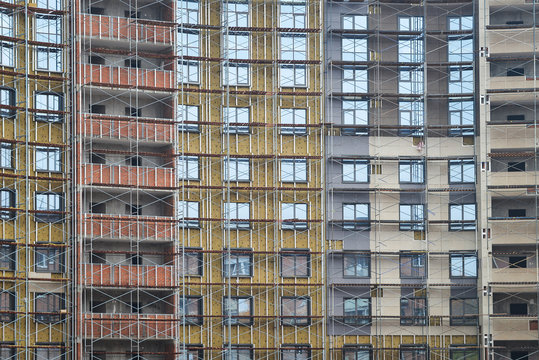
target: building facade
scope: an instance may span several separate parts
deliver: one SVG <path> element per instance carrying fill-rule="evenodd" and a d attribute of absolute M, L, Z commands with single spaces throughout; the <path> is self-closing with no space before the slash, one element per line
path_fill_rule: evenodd
<path fill-rule="evenodd" d="M 539 359 L 538 299 L 539 285 L 537 134 L 536 11 L 534 2 L 514 0 L 398 1 L 128 0 L 11 0 L 0 2 L 0 118 L 4 135 L 0 136 L 0 217 L 3 234 L 0 243 L 0 359 L 82 359 L 95 360 L 250 359 L 420 360 Z"/>

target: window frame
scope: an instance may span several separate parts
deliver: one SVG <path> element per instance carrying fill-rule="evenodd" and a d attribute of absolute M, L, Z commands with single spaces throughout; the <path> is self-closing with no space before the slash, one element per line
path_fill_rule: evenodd
<path fill-rule="evenodd" d="M 426 172 L 426 161 L 419 159 L 411 159 L 407 160 L 399 160 L 398 166 L 399 170 L 399 184 L 425 184 Z M 404 169 L 404 167 L 408 167 L 408 170 Z"/>
<path fill-rule="evenodd" d="M 222 107 L 223 130 L 223 134 L 249 134 L 250 130 L 251 114 L 250 107 L 245 107 L 232 106 L 228 107 Z M 243 117 L 244 117 L 243 113 L 247 114 L 247 125 L 230 125 L 231 123 L 242 124 L 246 123 L 238 120 Z M 235 121 L 230 121 L 232 119 Z"/>
<path fill-rule="evenodd" d="M 422 252 L 413 252 L 401 251 L 399 254 L 399 277 L 402 279 L 422 279 L 428 277 L 428 257 L 426 253 Z M 410 270 L 410 275 L 403 274 L 403 266 L 409 266 Z M 420 265 L 418 265 L 418 260 L 420 260 Z M 407 261 L 406 258 L 410 258 Z"/>
<path fill-rule="evenodd" d="M 369 297 L 358 297 L 348 298 L 344 297 L 343 300 L 343 323 L 347 325 L 363 326 L 371 324 L 372 319 L 372 299 Z M 358 300 L 367 300 L 367 309 L 368 315 L 359 315 L 360 310 L 358 310 Z M 346 305 L 347 301 L 354 301 L 354 314 L 351 318 L 346 315 Z M 367 316 L 367 319 L 359 318 L 359 317 Z"/>
<path fill-rule="evenodd" d="M 342 175 L 342 182 L 351 184 L 356 183 L 360 183 L 365 184 L 370 183 L 370 177 L 371 173 L 370 168 L 370 160 L 352 159 L 344 159 L 341 161 Z M 345 173 L 345 167 L 350 167 L 352 171 L 348 171 Z M 364 169 L 365 172 L 365 176 L 361 176 L 361 171 L 359 171 Z M 345 180 L 345 174 L 350 174 L 351 173 L 354 175 L 351 177 L 347 175 Z M 353 178 L 349 181 L 348 178 Z"/>
<path fill-rule="evenodd" d="M 200 218 L 200 202 L 196 201 L 178 200 L 178 207 L 179 227 L 187 229 L 196 229 L 200 228 L 200 221 L 197 219 Z M 192 211 L 196 212 L 195 216 L 191 216 Z M 194 220 L 188 218 L 196 218 Z M 186 217 L 189 220 L 185 220 Z"/>
<path fill-rule="evenodd" d="M 308 222 L 309 214 L 309 207 L 307 203 L 287 203 L 283 202 L 281 205 L 281 230 L 307 230 L 309 226 Z M 291 208 L 293 213 L 294 218 L 285 218 L 285 211 L 289 211 L 288 208 Z M 302 212 L 301 208 L 304 208 L 305 218 L 298 217 L 298 213 Z"/>
<path fill-rule="evenodd" d="M 56 173 L 62 173 L 62 155 L 61 148 L 57 147 L 49 147 L 37 146 L 34 151 L 35 158 L 34 162 L 36 171 Z M 41 152 L 47 152 L 45 158 L 38 161 L 38 154 Z M 47 163 L 46 167 L 40 168 L 38 164 L 43 162 L 43 159 Z M 50 154 L 52 153 L 52 160 Z M 50 165 L 52 161 L 52 166 Z"/>
<path fill-rule="evenodd" d="M 5 142 L 1 142 L 0 145 L 0 168 L 11 169 L 13 169 L 13 144 Z"/>
<path fill-rule="evenodd" d="M 298 33 L 282 33 L 279 37 L 279 58 L 288 61 L 306 61 L 308 58 L 308 38 L 306 34 Z M 308 83 L 307 68 L 306 64 L 283 64 L 279 65 L 279 85 L 281 88 L 290 87 L 294 88 L 299 87 L 303 88 L 308 87 Z M 292 39 L 290 42 L 286 41 L 282 41 L 285 39 Z M 303 41 L 300 40 L 296 41 L 296 39 L 302 39 Z"/>
<path fill-rule="evenodd" d="M 472 203 L 454 204 L 448 204 L 449 209 L 448 212 L 449 216 L 449 220 L 448 231 L 475 231 L 477 227 L 477 207 L 476 203 Z M 467 209 L 473 205 L 473 213 L 474 215 L 473 220 L 466 219 L 466 215 L 468 214 Z M 460 207 L 460 215 L 461 215 L 459 219 L 454 219 L 453 217 L 455 209 L 457 211 Z"/>
<path fill-rule="evenodd" d="M 251 182 L 251 162 L 249 158 L 225 157 L 222 162 L 223 166 L 223 182 Z M 243 176 L 246 172 L 247 177 Z"/>
<path fill-rule="evenodd" d="M 251 207 L 249 202 L 224 202 L 223 204 L 224 220 L 223 227 L 233 230 L 251 230 L 251 211 L 250 213 Z M 243 209 L 247 207 L 247 218 L 240 217 L 240 212 L 245 210 Z M 234 217 L 230 217 L 232 212 L 234 212 Z M 234 205 L 234 209 L 230 208 Z"/>
<path fill-rule="evenodd" d="M 399 360 L 429 360 L 429 348 L 427 344 L 421 345 L 417 344 L 415 345 L 409 344 L 411 345 L 401 345 L 399 351 Z M 413 352 L 415 353 L 411 354 L 412 358 L 410 359 L 404 356 L 402 352 Z M 417 352 L 422 352 L 422 355 L 421 353 Z"/>
<path fill-rule="evenodd" d="M 33 298 L 34 302 L 34 321 L 38 323 L 57 323 L 63 321 L 63 316 L 60 312 L 65 309 L 65 293 L 41 292 L 34 292 Z M 43 306 L 47 306 L 47 311 L 38 311 L 38 298 L 42 296 L 46 296 L 47 300 Z M 58 314 L 42 314 L 45 313 L 54 313 L 58 312 Z M 55 305 L 58 305 L 58 309 L 55 309 Z M 50 299 L 52 298 L 56 298 L 56 301 Z"/>
<path fill-rule="evenodd" d="M 344 30 L 367 30 L 368 28 L 369 23 L 368 19 L 368 15 L 362 14 L 343 14 L 341 17 L 341 28 Z M 351 23 L 353 27 L 347 27 L 347 23 Z M 347 20 L 347 18 L 351 18 L 352 20 L 351 22 Z M 360 19 L 364 20 L 364 22 L 363 21 L 358 22 L 359 18 Z M 363 22 L 365 26 L 360 26 L 363 24 Z"/>
<path fill-rule="evenodd" d="M 449 270 L 451 279 L 477 279 L 478 275 L 479 260 L 476 253 L 468 252 L 451 252 L 449 255 Z M 471 262 L 475 264 L 474 270 L 474 274 L 470 276 L 467 276 L 465 271 L 466 267 L 466 259 L 472 259 L 473 257 L 473 262 Z M 460 263 L 458 267 L 460 271 L 461 275 L 454 275 L 455 264 L 453 263 L 453 259 L 457 259 Z"/>
<path fill-rule="evenodd" d="M 341 83 L 342 89 L 340 90 L 344 93 L 361 94 L 369 92 L 369 75 L 367 67 L 357 66 L 342 66 L 342 79 Z"/>
<path fill-rule="evenodd" d="M 16 101 L 16 90 L 10 87 L 0 86 L 0 103 L 2 106 L 13 107 L 10 109 L 0 108 L 0 117 L 9 118 L 14 118 L 16 114 L 16 109 L 13 109 L 17 106 L 15 105 Z M 7 99 L 7 104 L 2 102 Z"/>
<path fill-rule="evenodd" d="M 425 124 L 424 121 L 425 112 L 424 111 L 424 100 L 410 99 L 412 100 L 399 100 L 399 107 L 398 112 L 399 122 L 399 126 L 404 127 L 408 126 L 411 127 L 419 126 L 420 128 L 414 129 L 416 128 L 400 128 L 399 131 L 400 134 L 406 136 L 423 136 L 424 133 L 423 128 Z M 407 114 L 408 119 L 403 115 Z"/>
<path fill-rule="evenodd" d="M 342 348 L 342 359 L 345 360 L 372 360 L 373 354 L 372 345 L 361 345 L 357 344 L 349 345 L 345 344 Z M 363 352 L 367 352 L 367 358 L 365 359 L 365 355 L 361 356 L 360 353 L 365 353 Z M 347 353 L 352 353 L 351 359 L 350 356 L 347 356 Z"/>
<path fill-rule="evenodd" d="M 48 244 L 41 244 L 44 246 L 38 246 L 34 247 L 34 264 L 35 272 L 44 273 L 64 273 L 66 269 L 65 266 L 65 255 L 60 247 L 55 247 L 45 246 Z M 42 266 L 44 260 L 46 266 Z M 51 265 L 51 260 L 55 261 Z"/>
<path fill-rule="evenodd" d="M 4 304 L 0 301 L 0 311 L 9 311 L 16 312 L 16 296 L 15 292 L 4 289 L 0 289 L 0 300 L 2 300 L 6 296 L 8 303 Z M 4 323 L 13 321 L 15 318 L 15 313 L 0 313 L 0 322 Z"/>
<path fill-rule="evenodd" d="M 200 296 L 184 295 L 183 294 L 179 296 L 178 303 L 178 310 L 179 314 L 180 324 L 185 325 L 202 325 L 204 321 L 203 314 L 203 297 Z M 186 310 L 192 310 L 187 308 L 191 305 L 195 303 L 197 314 L 186 313 Z"/>
<path fill-rule="evenodd" d="M 279 7 L 279 27 L 284 28 L 303 29 L 307 27 L 307 6 L 303 3 L 281 3 Z M 304 20 L 295 20 L 299 18 Z"/>
<path fill-rule="evenodd" d="M 450 297 L 450 326 L 476 326 L 478 323 L 478 316 L 479 302 L 477 297 L 473 298 L 459 297 Z M 474 314 L 468 314 L 466 311 L 466 301 L 472 301 L 475 300 L 475 304 L 476 310 L 475 314 L 478 314 L 475 316 L 468 316 Z M 454 302 L 463 300 L 463 312 L 462 316 L 454 315 Z"/>
<path fill-rule="evenodd" d="M 280 127 L 279 131 L 281 135 L 292 135 L 296 136 L 307 135 L 307 127 L 295 126 L 298 125 L 307 125 L 307 121 L 308 113 L 306 108 L 280 108 L 279 116 L 280 118 Z M 295 125 L 291 127 L 284 126 L 282 125 Z M 287 121 L 290 117 L 291 122 Z M 303 116 L 299 114 L 303 112 Z"/>
<path fill-rule="evenodd" d="M 416 67 L 400 67 L 398 71 L 399 71 L 398 84 L 398 90 L 399 94 L 424 94 L 424 72 L 422 68 Z"/>
<path fill-rule="evenodd" d="M 449 128 L 449 136 L 469 136 L 474 135 L 475 131 L 475 103 L 473 99 L 464 99 L 450 99 L 448 103 L 448 124 L 455 126 L 465 126 L 469 125 L 474 126 L 471 128 Z M 453 120 L 456 120 L 455 115 L 457 115 L 458 119 L 458 124 Z M 468 118 L 471 112 L 471 123 Z"/>
<path fill-rule="evenodd" d="M 290 360 L 291 356 L 295 360 L 311 360 L 311 348 L 309 344 L 282 344 L 280 350 L 281 360 Z M 306 352 L 306 354 L 302 354 L 302 350 Z M 290 355 L 286 355 L 287 352 L 291 353 Z M 303 357 L 302 355 L 307 355 Z"/>
<path fill-rule="evenodd" d="M 2 239 L 0 246 L 0 269 L 6 271 L 12 271 L 15 269 L 16 261 L 16 246 L 14 241 Z"/>
<path fill-rule="evenodd" d="M 178 258 L 178 267 L 180 272 L 180 276 L 184 277 L 203 276 L 204 262 L 204 255 L 201 248 L 182 248 L 181 253 Z M 196 261 L 197 272 L 193 273 L 187 272 L 192 268 L 192 264 L 189 263 L 195 261 Z M 198 251 L 192 251 L 196 249 Z"/>
<path fill-rule="evenodd" d="M 200 4 L 198 0 L 178 0 L 177 3 L 176 22 L 180 24 L 189 24 L 198 25 L 200 21 Z M 191 11 L 192 8 L 188 6 L 181 6 L 184 4 L 196 4 L 196 10 Z M 196 22 L 191 22 L 192 17 L 190 13 L 196 13 Z M 185 17 L 186 21 L 183 21 Z"/>
<path fill-rule="evenodd" d="M 15 190 L 6 188 L 0 188 L 0 207 L 3 208 L 0 212 L 0 221 L 7 221 L 14 220 L 16 216 L 16 210 L 14 210 L 16 202 L 16 195 Z M 5 200 L 7 200 L 8 204 L 4 203 Z M 7 198 L 4 197 L 7 195 Z"/>
<path fill-rule="evenodd" d="M 480 350 L 476 348 L 471 348 L 465 345 L 451 345 L 449 351 L 450 349 L 450 360 L 479 360 L 480 358 Z M 469 357 L 469 355 L 464 354 L 464 356 L 460 356 L 460 357 L 455 356 L 455 352 L 473 353 L 473 357 Z"/>
<path fill-rule="evenodd" d="M 425 231 L 426 227 L 425 208 L 425 204 L 418 204 L 400 203 L 399 206 L 399 231 Z M 402 216 L 404 207 L 409 207 L 410 219 L 403 220 Z M 416 219 L 418 215 L 420 208 L 422 217 L 420 219 Z M 407 220 L 410 223 L 406 223 Z"/>
<path fill-rule="evenodd" d="M 341 60 L 349 62 L 365 62 L 369 60 L 368 38 L 364 36 L 352 35 L 343 35 L 341 39 Z"/>
<path fill-rule="evenodd" d="M 310 249 L 286 248 L 282 248 L 279 258 L 280 262 L 280 276 L 283 278 L 309 278 L 311 275 L 311 267 L 312 265 L 311 260 Z M 298 268 L 301 268 L 301 263 L 299 267 L 297 264 L 298 258 L 302 258 L 300 257 L 305 257 L 305 268 L 306 272 L 303 274 L 298 274 Z M 283 261 L 286 258 L 292 258 L 293 265 L 290 270 L 284 272 L 285 266 L 283 265 Z M 293 274 L 287 274 L 292 270 Z"/>
<path fill-rule="evenodd" d="M 343 253 L 342 259 L 343 263 L 343 278 L 366 279 L 371 277 L 371 258 L 370 254 L 356 253 Z M 364 276 L 360 275 L 348 275 L 346 272 L 347 267 L 346 266 L 346 259 L 351 257 L 355 258 L 353 264 L 357 264 L 353 267 L 354 271 L 353 270 L 354 274 L 358 274 L 357 267 L 358 261 L 355 260 L 359 259 L 365 259 L 367 263 L 367 274 Z"/>
<path fill-rule="evenodd" d="M 308 183 L 308 163 L 307 159 L 280 159 L 280 181 L 283 183 Z M 291 174 L 291 177 L 289 178 L 284 175 Z M 286 172 L 290 167 L 291 172 Z"/>
<path fill-rule="evenodd" d="M 178 157 L 177 162 L 177 168 L 178 178 L 183 181 L 196 181 L 200 180 L 200 158 L 197 156 L 182 156 L 184 155 Z"/>
<path fill-rule="evenodd" d="M 341 135 L 345 136 L 368 135 L 369 133 L 369 107 L 370 105 L 368 100 L 362 100 L 356 99 L 352 100 L 348 99 L 343 99 L 341 104 L 342 106 L 342 125 L 351 125 L 355 127 L 351 128 L 347 128 L 345 127 L 341 128 Z M 361 127 L 363 124 L 365 127 Z"/>
<path fill-rule="evenodd" d="M 254 301 L 252 296 L 223 296 L 223 301 L 222 303 L 224 322 L 225 325 L 238 325 L 249 326 L 253 325 L 254 321 L 253 314 L 254 310 L 253 309 Z M 244 317 L 240 315 L 239 306 L 240 308 L 240 303 L 238 302 L 235 303 L 235 313 L 238 315 L 230 315 L 228 308 L 234 304 L 230 304 L 230 306 L 226 306 L 229 300 L 234 300 L 238 301 L 242 300 L 246 300 L 249 307 L 249 315 Z M 235 316 L 232 318 L 229 316 Z"/>
<path fill-rule="evenodd" d="M 239 352 L 249 352 L 249 360 L 253 360 L 254 350 L 252 344 L 223 344 L 224 351 L 223 352 L 223 360 L 245 360 L 245 354 L 240 354 Z M 235 355 L 229 352 L 230 351 L 235 352 Z"/>
<path fill-rule="evenodd" d="M 370 213 L 371 211 L 370 207 L 370 203 L 342 203 L 342 226 L 344 230 L 361 231 L 365 231 L 370 230 Z M 359 209 L 365 207 L 366 207 L 366 213 L 366 217 L 358 217 L 358 213 L 359 214 L 365 213 Z M 345 214 L 349 213 L 348 207 L 352 211 L 353 215 L 354 215 L 352 219 L 347 218 Z"/>
<path fill-rule="evenodd" d="M 177 112 L 179 119 L 178 130 L 181 132 L 191 132 L 195 133 L 200 132 L 199 124 L 198 124 L 200 116 L 200 106 L 196 105 L 178 104 Z M 186 124 L 183 122 L 192 122 L 190 121 L 197 122 L 196 124 Z M 195 119 L 191 119 L 192 116 Z"/>
<path fill-rule="evenodd" d="M 64 214 L 63 214 L 65 207 L 65 202 L 64 193 L 62 193 L 47 191 L 42 192 L 36 191 L 34 194 L 34 218 L 36 222 L 42 222 L 51 223 L 64 222 Z M 38 208 L 38 204 L 39 202 L 38 197 L 45 196 L 43 195 L 47 195 L 47 209 Z M 59 208 L 53 209 L 50 208 L 50 196 L 57 196 L 59 203 Z M 48 213 L 52 211 L 57 212 L 61 212 L 61 214 L 54 214 Z M 47 213 L 40 213 L 40 211 L 46 211 Z"/>
<path fill-rule="evenodd" d="M 47 91 L 35 91 L 34 95 L 35 107 L 35 112 L 34 117 L 36 121 L 40 121 L 52 123 L 58 123 L 63 122 L 63 115 L 55 113 L 54 112 L 64 112 L 64 99 L 63 94 Z M 47 108 L 41 108 L 38 102 L 38 96 L 46 96 L 47 98 L 46 102 Z M 58 104 L 58 109 L 51 109 L 50 107 L 51 97 L 56 97 Z"/>
<path fill-rule="evenodd" d="M 248 1 L 238 1 L 240 0 L 232 2 L 224 1 L 221 2 L 222 7 L 221 10 L 222 14 L 221 21 L 223 28 L 238 27 L 249 27 L 250 21 L 250 5 Z M 240 9 L 240 6 L 246 6 L 246 10 L 244 9 Z M 234 8 L 225 8 L 225 5 L 231 6 Z M 232 14 L 232 22 L 229 21 L 231 17 L 230 14 Z"/>
<path fill-rule="evenodd" d="M 448 160 L 448 184 L 475 184 L 476 180 L 476 166 L 475 161 L 472 157 L 472 159 L 468 159 Z M 470 164 L 473 175 L 473 180 L 469 181 L 465 181 L 468 177 L 464 175 L 470 171 Z M 460 176 L 460 182 L 454 179 Z M 456 168 L 460 168 L 460 170 L 451 170 Z M 457 171 L 456 175 L 453 171 Z"/>
<path fill-rule="evenodd" d="M 233 248 L 229 250 L 224 249 L 224 254 L 222 262 L 222 272 L 223 278 L 248 278 L 253 277 L 254 259 L 254 254 L 252 249 L 248 248 Z M 246 258 L 248 261 L 248 273 L 241 273 L 237 270 L 243 270 L 244 266 L 239 264 L 243 262 L 239 259 L 243 258 L 244 264 Z M 227 258 L 230 257 L 231 262 L 227 266 Z M 235 265 L 236 270 L 231 269 Z"/>
<path fill-rule="evenodd" d="M 311 298 L 307 296 L 281 296 L 280 306 L 281 310 L 281 326 L 309 326 L 311 323 L 310 317 L 311 315 Z M 288 301 L 294 300 L 294 315 L 284 315 L 284 301 Z M 307 315 L 297 315 L 298 309 L 296 301 L 306 301 L 307 309 Z"/>
<path fill-rule="evenodd" d="M 402 296 L 400 299 L 400 326 L 423 326 L 427 325 L 428 317 L 428 305 L 426 297 L 416 296 Z M 403 314 L 403 301 L 408 302 L 407 307 L 411 301 L 411 309 L 412 314 L 410 318 Z M 421 300 L 425 303 L 422 307 L 425 315 L 416 315 L 416 311 L 421 310 L 417 305 L 418 300 Z"/>

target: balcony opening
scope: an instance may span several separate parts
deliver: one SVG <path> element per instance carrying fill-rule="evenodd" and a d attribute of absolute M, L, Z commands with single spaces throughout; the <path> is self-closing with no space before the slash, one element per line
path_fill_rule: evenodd
<path fill-rule="evenodd" d="M 90 153 L 90 163 L 95 164 L 104 164 L 106 163 L 105 156 L 104 154 L 92 153 Z"/>
<path fill-rule="evenodd" d="M 522 172 L 526 171 L 526 164 L 523 160 L 522 162 L 508 162 L 508 166 L 507 171 L 510 172 Z"/>
<path fill-rule="evenodd" d="M 106 203 L 91 203 L 90 206 L 90 213 L 97 214 L 102 214 L 106 213 Z"/>
<path fill-rule="evenodd" d="M 523 76 L 525 75 L 524 70 L 524 68 L 508 68 L 507 71 L 507 75 L 508 77 L 517 76 Z"/>
<path fill-rule="evenodd" d="M 141 68 L 141 60 L 131 59 L 126 59 L 124 63 L 125 65 L 125 67 L 136 68 Z"/>
<path fill-rule="evenodd" d="M 96 313 L 106 313 L 106 303 L 103 301 L 92 301 L 91 304 L 91 312 Z"/>
<path fill-rule="evenodd" d="M 507 121 L 525 121 L 525 115 L 523 114 L 515 114 L 511 115 L 507 115 Z"/>
<path fill-rule="evenodd" d="M 528 360 L 528 352 L 524 351 L 511 351 L 510 355 L 510 359 L 513 360 Z"/>
<path fill-rule="evenodd" d="M 509 259 L 509 268 L 526 268 L 527 266 L 527 260 L 526 256 L 510 256 Z"/>
<path fill-rule="evenodd" d="M 132 11 L 126 10 L 124 11 L 124 15 L 126 18 L 130 18 L 137 19 L 141 18 L 141 12 L 139 11 Z"/>
<path fill-rule="evenodd" d="M 524 24 L 523 20 L 509 20 L 511 21 L 506 21 L 506 25 L 522 25 Z"/>
<path fill-rule="evenodd" d="M 510 315 L 526 315 L 528 314 L 528 310 L 527 303 L 513 303 L 511 304 L 510 305 Z"/>
<path fill-rule="evenodd" d="M 130 261 L 131 265 L 143 265 L 142 256 L 134 254 L 126 254 L 126 259 Z"/>
<path fill-rule="evenodd" d="M 142 215 L 142 206 L 133 204 L 127 204 L 126 207 L 126 212 L 131 215 L 137 216 Z"/>
<path fill-rule="evenodd" d="M 100 7 L 90 7 L 89 12 L 90 14 L 95 15 L 104 15 L 105 13 L 105 9 Z"/>
<path fill-rule="evenodd" d="M 90 263 L 95 264 L 105 264 L 106 262 L 106 255 L 101 253 L 92 252 L 90 255 Z"/>
<path fill-rule="evenodd" d="M 101 65 L 105 65 L 105 58 L 104 58 L 100 56 L 89 56 L 89 62 L 90 64 Z"/>
<path fill-rule="evenodd" d="M 106 114 L 106 106 L 104 105 L 90 105 L 90 112 L 93 114 Z"/>
<path fill-rule="evenodd" d="M 134 313 L 141 313 L 141 303 L 137 302 L 133 302 L 129 304 L 131 309 L 131 312 Z"/>
<path fill-rule="evenodd" d="M 136 117 L 140 117 L 142 116 L 142 112 L 140 108 L 130 107 L 125 107 L 125 115 L 128 116 Z"/>
<path fill-rule="evenodd" d="M 526 209 L 508 209 L 508 217 L 520 218 L 521 217 L 526 217 Z"/>
<path fill-rule="evenodd" d="M 134 166 L 142 166 L 142 157 L 140 156 L 130 156 L 126 158 L 126 161 L 127 165 Z"/>

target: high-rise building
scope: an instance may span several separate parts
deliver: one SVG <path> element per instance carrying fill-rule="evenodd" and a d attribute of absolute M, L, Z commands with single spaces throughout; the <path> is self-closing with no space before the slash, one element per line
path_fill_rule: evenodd
<path fill-rule="evenodd" d="M 0 360 L 200 360 L 204 359 L 361 360 L 539 360 L 538 164 L 536 4 L 521 0 L 342 1 L 338 0 L 0 0 L 0 175 L 0 283 Z"/>

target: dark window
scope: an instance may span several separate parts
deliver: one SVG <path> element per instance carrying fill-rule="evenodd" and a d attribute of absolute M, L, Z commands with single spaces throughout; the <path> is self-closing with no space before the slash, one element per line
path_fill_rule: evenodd
<path fill-rule="evenodd" d="M 201 345 L 180 345 L 179 348 L 179 359 L 182 360 L 203 360 L 203 352 L 204 352 Z"/>
<path fill-rule="evenodd" d="M 130 156 L 126 158 L 126 160 L 127 164 L 131 166 L 142 166 L 142 157 L 140 156 Z"/>
<path fill-rule="evenodd" d="M 97 15 L 104 15 L 105 11 L 105 9 L 100 7 L 90 7 L 89 12 L 90 14 Z"/>
<path fill-rule="evenodd" d="M 0 220 L 13 220 L 15 216 L 15 211 L 8 209 L 15 207 L 15 195 L 14 191 L 7 189 L 0 189 L 0 206 L 3 210 L 0 210 Z"/>
<path fill-rule="evenodd" d="M 233 345 L 225 344 L 223 345 L 225 349 L 224 356 L 224 360 L 249 360 L 253 359 L 253 352 L 252 345 L 243 344 Z"/>
<path fill-rule="evenodd" d="M 427 259 L 425 254 L 406 254 L 404 253 L 400 255 L 400 278 L 424 278 L 427 274 L 426 270 L 427 266 L 426 262 Z"/>
<path fill-rule="evenodd" d="M 477 324 L 478 304 L 478 299 L 474 298 L 470 299 L 450 299 L 450 312 L 451 316 L 450 321 L 450 325 L 455 326 L 461 326 L 466 325 L 473 326 Z"/>
<path fill-rule="evenodd" d="M 416 346 L 410 345 L 408 346 L 401 346 L 400 353 L 400 360 L 427 360 L 428 358 L 427 350 L 427 346 Z"/>
<path fill-rule="evenodd" d="M 253 321 L 252 319 L 253 311 L 253 301 L 252 297 L 224 297 L 223 306 L 223 314 L 226 318 L 225 319 L 225 324 L 238 325 L 252 325 Z"/>
<path fill-rule="evenodd" d="M 141 12 L 139 11 L 133 11 L 125 10 L 124 12 L 124 16 L 127 18 L 137 18 L 137 19 L 141 17 Z"/>
<path fill-rule="evenodd" d="M 509 268 L 526 268 L 527 266 L 527 257 L 525 256 L 510 256 L 509 259 Z"/>
<path fill-rule="evenodd" d="M 2 106 L 0 109 L 0 117 L 13 117 L 15 114 L 15 108 L 14 110 L 15 102 L 15 90 L 8 88 L 0 88 L 0 105 Z"/>
<path fill-rule="evenodd" d="M 401 315 L 400 324 L 403 325 L 426 325 L 427 319 L 427 302 L 426 298 L 414 297 L 406 297 L 400 299 L 400 317 Z"/>
<path fill-rule="evenodd" d="M 35 293 L 35 300 L 34 309 L 36 313 L 35 318 L 36 322 L 45 323 L 51 323 L 58 322 L 62 320 L 62 316 L 59 311 L 64 309 L 64 298 L 63 294 L 59 293 Z"/>
<path fill-rule="evenodd" d="M 366 278 L 370 277 L 370 255 L 366 254 L 343 254 L 343 277 Z"/>
<path fill-rule="evenodd" d="M 143 261 L 142 260 L 142 256 L 135 254 L 126 254 L 126 258 L 131 264 L 132 265 L 142 265 Z"/>
<path fill-rule="evenodd" d="M 508 167 L 507 171 L 510 172 L 521 172 L 526 171 L 526 164 L 523 160 L 522 162 L 508 162 Z"/>
<path fill-rule="evenodd" d="M 48 360 L 52 359 L 57 360 L 65 360 L 65 354 L 62 349 L 63 344 L 53 343 L 36 343 L 37 348 L 35 350 L 35 360 Z M 43 345 L 43 348 L 38 347 Z"/>
<path fill-rule="evenodd" d="M 307 360 L 311 359 L 310 349 L 309 345 L 295 345 L 283 344 L 281 350 L 282 360 Z"/>
<path fill-rule="evenodd" d="M 141 68 L 141 60 L 131 59 L 126 59 L 124 63 L 125 67 L 137 68 Z M 135 115 L 130 115 L 133 116 L 137 116 Z"/>
<path fill-rule="evenodd" d="M 522 25 L 524 24 L 523 20 L 508 20 L 510 21 L 506 21 L 506 25 Z"/>
<path fill-rule="evenodd" d="M 102 58 L 104 57 L 93 55 L 95 56 L 89 56 L 89 62 L 90 64 L 103 65 L 105 64 L 105 58 Z"/>
<path fill-rule="evenodd" d="M 508 69 L 507 70 L 507 76 L 524 76 L 524 68 L 510 68 Z"/>
<path fill-rule="evenodd" d="M 507 121 L 524 121 L 525 119 L 525 115 L 523 114 L 514 114 L 512 115 L 507 115 Z"/>
<path fill-rule="evenodd" d="M 15 319 L 15 313 L 7 313 L 5 312 L 15 311 L 15 297 L 14 293 L 7 291 L 0 291 L 0 322 L 9 322 Z"/>
<path fill-rule="evenodd" d="M 106 158 L 104 154 L 92 153 L 90 153 L 90 162 L 94 164 L 105 164 L 106 162 Z"/>
<path fill-rule="evenodd" d="M 479 360 L 479 350 L 477 349 L 470 349 L 463 347 L 455 347 L 450 349 L 450 359 L 453 360 Z"/>
<path fill-rule="evenodd" d="M 343 360 L 372 360 L 372 349 L 368 346 L 346 345 L 343 348 Z"/>
<path fill-rule="evenodd" d="M 13 270 L 15 267 L 15 257 L 16 249 L 15 245 L 7 244 L 5 243 L 0 245 L 0 269 L 7 270 Z M 5 240 L 0 240 L 2 242 L 8 242 Z"/>
<path fill-rule="evenodd" d="M 179 311 L 181 322 L 185 324 L 199 325 L 203 323 L 202 313 L 203 307 L 202 297 L 185 296 L 181 296 L 179 300 Z M 182 319 L 185 315 L 185 320 Z"/>
<path fill-rule="evenodd" d="M 142 112 L 140 108 L 130 107 L 125 107 L 125 115 L 127 116 L 138 117 L 136 116 L 140 117 L 142 116 Z"/>
<path fill-rule="evenodd" d="M 529 353 L 526 351 L 511 351 L 510 355 L 510 359 L 513 360 L 528 360 L 529 356 L 528 358 Z"/>
<path fill-rule="evenodd" d="M 104 105 L 90 105 L 90 112 L 93 114 L 106 114 L 106 106 Z"/>
<path fill-rule="evenodd" d="M 306 277 L 310 276 L 310 254 L 306 253 L 308 249 L 303 250 L 299 249 L 282 249 L 283 253 L 281 255 L 281 277 Z"/>
<path fill-rule="evenodd" d="M 64 256 L 61 248 L 41 247 L 36 247 L 34 251 L 35 251 L 35 271 L 40 272 L 61 273 L 65 271 L 64 266 Z"/>
<path fill-rule="evenodd" d="M 253 256 L 250 249 L 231 249 L 230 254 L 225 251 L 223 262 L 223 277 L 248 277 L 252 276 Z"/>
<path fill-rule="evenodd" d="M 126 213 L 134 216 L 138 216 L 142 215 L 142 206 L 141 206 L 137 204 L 132 204 L 130 205 L 128 204 L 124 207 L 126 207 Z"/>
<path fill-rule="evenodd" d="M 526 209 L 509 209 L 508 212 L 508 217 L 526 217 Z"/>
<path fill-rule="evenodd" d="M 131 311 L 131 313 L 142 313 L 142 307 L 141 303 L 137 302 L 132 302 L 129 304 Z"/>
<path fill-rule="evenodd" d="M 91 304 L 91 312 L 96 313 L 106 313 L 106 302 L 104 301 L 92 301 Z"/>
<path fill-rule="evenodd" d="M 102 214 L 106 213 L 106 203 L 91 203 L 90 206 L 90 212 L 96 214 Z"/>
<path fill-rule="evenodd" d="M 178 260 L 179 258 L 179 263 L 180 275 L 191 276 L 201 276 L 203 272 L 203 253 L 196 251 L 190 251 L 189 249 L 185 249 L 185 251 L 179 255 Z"/>
<path fill-rule="evenodd" d="M 344 309 L 344 323 L 351 325 L 366 325 L 370 323 L 371 307 L 371 300 L 368 298 L 350 298 L 348 299 L 344 299 L 343 305 Z"/>
<path fill-rule="evenodd" d="M 93 264 L 102 264 L 106 263 L 106 254 L 103 253 L 93 252 L 90 255 L 90 262 Z"/>
<path fill-rule="evenodd" d="M 310 298 L 306 297 L 281 297 L 281 303 L 282 325 L 297 326 L 302 326 L 310 324 Z"/>
<path fill-rule="evenodd" d="M 36 221 L 41 222 L 58 222 L 63 221 L 64 216 L 60 213 L 63 212 L 63 194 L 57 193 L 48 193 L 35 192 L 35 208 L 36 212 L 35 217 Z M 38 212 L 40 211 L 45 211 L 42 213 Z"/>
<path fill-rule="evenodd" d="M 513 315 L 527 315 L 528 313 L 528 307 L 527 303 L 514 303 L 510 304 L 510 314 Z"/>

